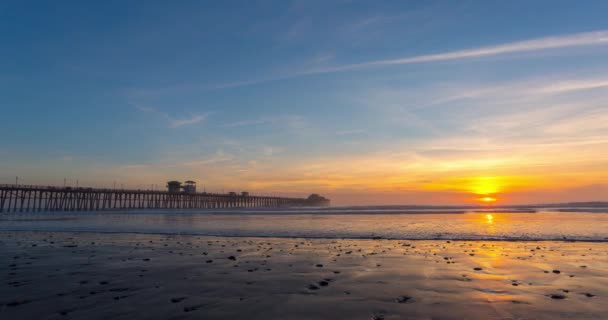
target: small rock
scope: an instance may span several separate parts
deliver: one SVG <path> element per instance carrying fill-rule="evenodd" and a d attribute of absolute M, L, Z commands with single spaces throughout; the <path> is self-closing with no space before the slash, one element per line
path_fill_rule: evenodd
<path fill-rule="evenodd" d="M 408 296 L 402 296 L 398 297 L 395 301 L 398 303 L 406 303 L 411 300 L 412 300 L 412 298 Z"/>
<path fill-rule="evenodd" d="M 184 312 L 189 312 L 194 311 L 198 309 L 198 306 L 191 306 L 189 307 L 184 307 Z"/>
<path fill-rule="evenodd" d="M 28 303 L 31 302 L 28 300 L 16 300 L 18 301 L 13 301 L 6 304 L 6 306 L 12 307 Z"/>
<path fill-rule="evenodd" d="M 175 298 L 171 298 L 170 302 L 171 301 L 173 303 L 178 303 L 186 299 L 186 297 L 179 297 Z"/>

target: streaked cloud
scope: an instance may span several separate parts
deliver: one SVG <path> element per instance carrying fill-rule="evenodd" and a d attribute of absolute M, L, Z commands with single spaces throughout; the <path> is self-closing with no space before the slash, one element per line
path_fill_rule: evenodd
<path fill-rule="evenodd" d="M 367 134 L 367 131 L 362 129 L 348 129 L 350 130 L 344 130 L 338 131 L 337 130 L 336 135 L 342 136 L 357 135 L 362 135 Z"/>
<path fill-rule="evenodd" d="M 601 79 L 585 79 L 581 80 L 565 81 L 554 83 L 537 89 L 538 92 L 556 94 L 574 91 L 596 89 L 608 87 L 608 78 Z"/>
<path fill-rule="evenodd" d="M 205 116 L 201 115 L 194 115 L 190 117 L 183 119 L 170 119 L 170 125 L 168 125 L 172 128 L 177 128 L 191 125 L 196 124 L 202 122 L 205 118 Z"/>
<path fill-rule="evenodd" d="M 608 87 L 608 77 L 604 76 L 588 76 L 582 77 L 579 75 L 559 75 L 550 77 L 525 79 L 504 83 L 495 83 L 487 85 L 471 84 L 461 84 L 445 88 L 442 90 L 436 90 L 432 98 L 434 104 L 444 103 L 464 99 L 481 99 L 486 98 L 495 100 L 509 98 L 517 99 L 532 98 L 547 98 L 554 95 L 573 93 L 577 91 L 599 89 Z"/>
<path fill-rule="evenodd" d="M 299 129 L 307 127 L 307 123 L 306 119 L 302 116 L 298 115 L 278 115 L 274 116 L 262 116 L 252 119 L 246 119 L 228 123 L 227 123 L 222 126 L 229 128 L 239 127 L 254 126 L 273 124 L 282 125 L 286 126 L 293 129 Z"/>
<path fill-rule="evenodd" d="M 138 110 L 147 113 L 151 113 L 156 114 L 165 119 L 168 123 L 168 128 L 179 128 L 197 124 L 203 122 L 207 118 L 207 114 L 192 115 L 186 118 L 175 118 L 171 117 L 168 113 L 160 111 L 155 108 L 145 106 L 137 105 L 133 106 Z"/>
<path fill-rule="evenodd" d="M 455 60 L 471 59 L 501 55 L 580 47 L 608 45 L 608 30 L 598 30 L 596 31 L 545 37 L 505 43 L 492 46 L 484 46 L 471 49 L 451 51 L 434 54 L 429 54 L 393 59 L 384 59 L 344 65 L 327 66 L 327 62 L 336 60 L 334 53 L 328 53 L 315 56 L 310 60 L 288 71 L 277 72 L 263 77 L 208 84 L 186 83 L 163 88 L 147 89 L 130 89 L 131 94 L 138 95 L 154 95 L 192 90 L 203 91 L 211 91 L 236 88 L 261 84 L 318 74 L 343 72 L 385 66 L 415 64 Z"/>
<path fill-rule="evenodd" d="M 378 60 L 360 63 L 307 71 L 303 74 L 308 74 L 337 72 L 379 66 L 411 64 L 450 60 L 467 59 L 498 55 L 546 50 L 564 48 L 608 44 L 608 31 L 604 30 L 589 32 L 558 36 L 545 37 L 536 39 L 513 42 L 492 46 L 481 47 L 472 49 L 452 51 L 435 54 L 430 54 L 393 59 Z"/>
<path fill-rule="evenodd" d="M 235 156 L 227 153 L 220 149 L 214 154 L 210 156 L 181 163 L 181 165 L 186 166 L 204 166 L 208 165 L 215 164 L 230 162 L 235 160 Z"/>

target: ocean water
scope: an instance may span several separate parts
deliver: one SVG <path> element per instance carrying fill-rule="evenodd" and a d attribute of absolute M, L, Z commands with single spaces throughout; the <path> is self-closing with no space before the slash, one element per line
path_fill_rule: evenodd
<path fill-rule="evenodd" d="M 269 210 L 177 211 L 135 211 L 44 213 L 0 213 L 0 231 L 59 231 L 182 234 L 215 236 L 266 237 L 347 238 L 428 239 L 556 240 L 608 241 L 608 213 L 599 211 L 595 208 L 545 209 L 509 212 L 509 209 L 483 210 L 468 208 L 446 208 L 440 210 L 436 208 L 388 207 L 356 207 L 350 208 Z"/>

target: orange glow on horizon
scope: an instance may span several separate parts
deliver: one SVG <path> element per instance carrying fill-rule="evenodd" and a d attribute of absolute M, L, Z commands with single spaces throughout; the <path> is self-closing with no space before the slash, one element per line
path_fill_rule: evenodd
<path fill-rule="evenodd" d="M 496 176 L 484 176 L 462 177 L 454 177 L 443 179 L 439 179 L 425 185 L 425 190 L 436 191 L 462 191 L 484 197 L 491 197 L 491 195 L 513 191 L 531 190 L 546 183 L 542 180 L 534 177 L 514 176 Z"/>

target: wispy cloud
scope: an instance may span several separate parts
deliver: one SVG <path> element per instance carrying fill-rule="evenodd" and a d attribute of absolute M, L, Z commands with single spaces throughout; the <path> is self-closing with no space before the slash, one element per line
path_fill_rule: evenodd
<path fill-rule="evenodd" d="M 479 99 L 488 98 L 493 100 L 510 98 L 508 101 L 527 99 L 530 98 L 550 98 L 548 97 L 564 94 L 571 94 L 578 91 L 599 89 L 608 87 L 608 77 L 603 76 L 601 77 L 595 76 L 583 78 L 579 76 L 555 76 L 551 78 L 536 78 L 489 85 L 481 85 L 475 84 L 469 87 L 460 85 L 449 87 L 442 90 L 434 90 L 433 104 L 439 104 L 466 99 Z"/>
<path fill-rule="evenodd" d="M 608 87 L 608 79 L 589 79 L 585 80 L 578 80 L 558 82 L 538 89 L 539 92 L 553 94 L 584 90 L 596 89 Z"/>
<path fill-rule="evenodd" d="M 422 143 L 424 149 L 452 150 L 454 155 L 461 151 L 474 151 L 492 153 L 507 150 L 520 152 L 558 150 L 562 153 L 580 154 L 579 148 L 597 148 L 608 143 L 608 110 L 605 105 L 608 98 L 608 79 L 601 70 L 579 70 L 574 74 L 555 74 L 513 80 L 496 83 L 445 83 L 414 87 L 392 85 L 387 88 L 369 88 L 347 98 L 369 108 L 371 123 L 395 130 L 406 128 L 411 131 L 394 137 L 393 142 L 403 138 L 403 147 L 390 146 L 391 141 L 383 141 L 383 149 L 415 148 L 412 143 Z M 462 138 L 465 142 L 453 139 Z M 598 158 L 597 154 L 589 158 Z M 416 134 L 410 134 L 414 129 Z"/>
<path fill-rule="evenodd" d="M 336 132 L 336 135 L 341 136 L 358 135 L 362 135 L 367 134 L 367 131 L 362 129 L 351 129 L 347 130 L 341 130 Z"/>
<path fill-rule="evenodd" d="M 236 158 L 232 155 L 226 153 L 221 149 L 214 154 L 210 156 L 199 159 L 188 161 L 181 164 L 187 166 L 198 166 L 215 164 L 222 163 L 231 162 Z"/>
<path fill-rule="evenodd" d="M 196 124 L 201 122 L 205 120 L 208 114 L 198 115 L 191 115 L 190 117 L 177 119 L 170 116 L 166 113 L 158 110 L 154 108 L 138 105 L 133 105 L 136 109 L 143 112 L 156 114 L 167 120 L 170 128 L 179 128 Z"/>
<path fill-rule="evenodd" d="M 505 43 L 492 46 L 484 46 L 471 49 L 451 51 L 433 54 L 429 54 L 393 59 L 384 59 L 344 65 L 326 66 L 327 62 L 334 59 L 329 56 L 320 56 L 323 63 L 312 63 L 308 62 L 291 71 L 282 72 L 263 77 L 212 84 L 184 84 L 163 88 L 156 88 L 152 90 L 141 89 L 133 90 L 134 94 L 158 94 L 186 90 L 195 90 L 210 91 L 228 89 L 255 85 L 317 74 L 334 73 L 393 65 L 402 65 L 478 58 L 516 53 L 535 52 L 547 50 L 589 46 L 608 45 L 608 30 L 598 30 L 596 31 L 554 36 Z M 318 62 L 319 55 L 311 60 Z"/>
<path fill-rule="evenodd" d="M 170 127 L 173 128 L 177 128 L 191 125 L 196 124 L 202 122 L 205 118 L 205 116 L 201 115 L 195 115 L 191 117 L 184 119 L 171 119 L 170 122 Z"/>
<path fill-rule="evenodd" d="M 325 73 L 344 71 L 379 66 L 410 64 L 462 59 L 467 59 L 506 54 L 546 50 L 553 49 L 572 47 L 608 44 L 608 29 L 599 31 L 547 37 L 529 40 L 513 42 L 494 46 L 488 46 L 465 50 L 452 51 L 435 54 L 431 54 L 393 59 L 378 60 L 360 63 L 321 69 L 316 69 L 305 72 L 306 74 Z"/>
<path fill-rule="evenodd" d="M 280 124 L 285 125 L 291 128 L 301 128 L 306 126 L 306 121 L 302 116 L 296 115 L 282 115 L 280 116 L 265 116 L 253 119 L 243 120 L 225 124 L 224 127 L 237 127 L 252 126 L 268 124 Z"/>

